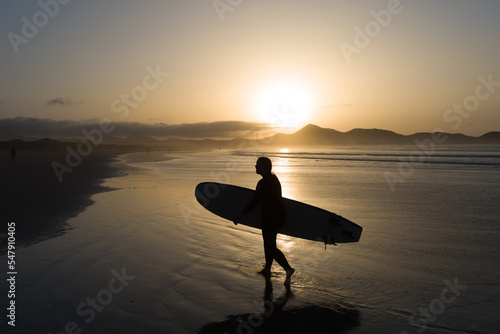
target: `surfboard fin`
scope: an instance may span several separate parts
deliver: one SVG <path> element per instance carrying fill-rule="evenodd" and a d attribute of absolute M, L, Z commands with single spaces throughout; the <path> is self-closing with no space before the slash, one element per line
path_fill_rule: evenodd
<path fill-rule="evenodd" d="M 337 245 L 334 241 L 333 236 L 330 234 L 324 237 L 325 251 L 327 247 L 327 244 L 331 244 L 335 246 L 337 246 Z"/>

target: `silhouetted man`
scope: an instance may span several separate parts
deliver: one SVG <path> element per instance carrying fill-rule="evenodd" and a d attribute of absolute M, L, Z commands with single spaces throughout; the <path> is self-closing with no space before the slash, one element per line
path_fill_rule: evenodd
<path fill-rule="evenodd" d="M 284 224 L 285 220 L 285 212 L 282 198 L 281 185 L 276 175 L 271 172 L 272 168 L 272 164 L 270 159 L 266 157 L 259 157 L 255 166 L 256 173 L 261 175 L 262 179 L 258 182 L 254 196 L 250 203 L 244 208 L 242 212 L 233 222 L 237 225 L 242 217 L 254 209 L 260 202 L 262 205 L 262 232 L 264 243 L 265 258 L 266 262 L 265 266 L 259 273 L 267 277 L 271 276 L 271 266 L 274 259 L 281 265 L 286 272 L 285 284 L 289 284 L 291 277 L 295 271 L 289 264 L 284 255 L 276 246 L 276 242 L 277 234 Z"/>

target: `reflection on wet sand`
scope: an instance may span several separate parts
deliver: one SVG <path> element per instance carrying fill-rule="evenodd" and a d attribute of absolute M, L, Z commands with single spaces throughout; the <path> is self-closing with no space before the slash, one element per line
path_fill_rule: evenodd
<path fill-rule="evenodd" d="M 273 286 L 270 279 L 266 279 L 263 299 L 262 303 L 254 302 L 255 308 L 258 312 L 236 315 L 230 315 L 223 321 L 210 323 L 203 326 L 197 333 L 203 334 L 220 333 L 320 333 L 346 333 L 350 330 L 360 326 L 360 313 L 357 309 L 339 305 L 333 301 L 329 304 L 316 305 L 310 304 L 306 304 L 298 306 L 284 307 L 293 295 L 290 285 L 285 285 L 286 292 L 275 300 L 273 296 Z"/>

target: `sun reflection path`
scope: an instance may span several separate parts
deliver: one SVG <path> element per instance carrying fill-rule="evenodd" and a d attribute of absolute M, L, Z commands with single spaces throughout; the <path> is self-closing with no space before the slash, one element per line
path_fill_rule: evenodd
<path fill-rule="evenodd" d="M 288 152 L 284 152 L 283 156 L 273 158 L 273 171 L 279 179 L 282 187 L 282 196 L 291 199 L 295 199 L 300 196 L 299 192 L 300 190 L 296 188 L 299 183 L 294 180 L 295 172 L 295 168 L 292 164 L 293 159 L 288 158 L 287 155 Z"/>
<path fill-rule="evenodd" d="M 277 240 L 278 248 L 286 252 L 290 252 L 294 248 L 295 244 L 295 242 L 292 237 L 285 235 L 280 234 Z"/>

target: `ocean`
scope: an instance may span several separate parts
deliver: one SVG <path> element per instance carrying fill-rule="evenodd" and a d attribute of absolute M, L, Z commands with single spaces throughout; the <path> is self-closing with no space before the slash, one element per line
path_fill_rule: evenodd
<path fill-rule="evenodd" d="M 122 177 L 108 179 L 104 185 L 116 190 L 93 196 L 95 204 L 69 222 L 74 228 L 63 236 L 20 250 L 22 260 L 19 302 L 32 305 L 19 312 L 20 329 L 29 332 L 40 326 L 59 333 L 71 320 L 84 333 L 135 332 L 164 333 L 450 333 L 500 333 L 498 314 L 500 307 L 500 146 L 441 146 L 425 151 L 412 146 L 321 149 L 260 149 L 172 154 L 173 160 L 128 165 Z M 279 235 L 278 245 L 296 271 L 289 289 L 283 285 L 284 273 L 275 263 L 270 283 L 256 273 L 264 264 L 262 240 L 258 230 L 225 221 L 205 210 L 194 199 L 194 188 L 199 182 L 213 181 L 254 188 L 261 176 L 255 174 L 255 160 L 261 154 L 272 158 L 274 172 L 281 181 L 284 196 L 332 211 L 362 226 L 361 242 L 335 246 Z M 94 308 L 87 298 L 97 302 Z"/>

